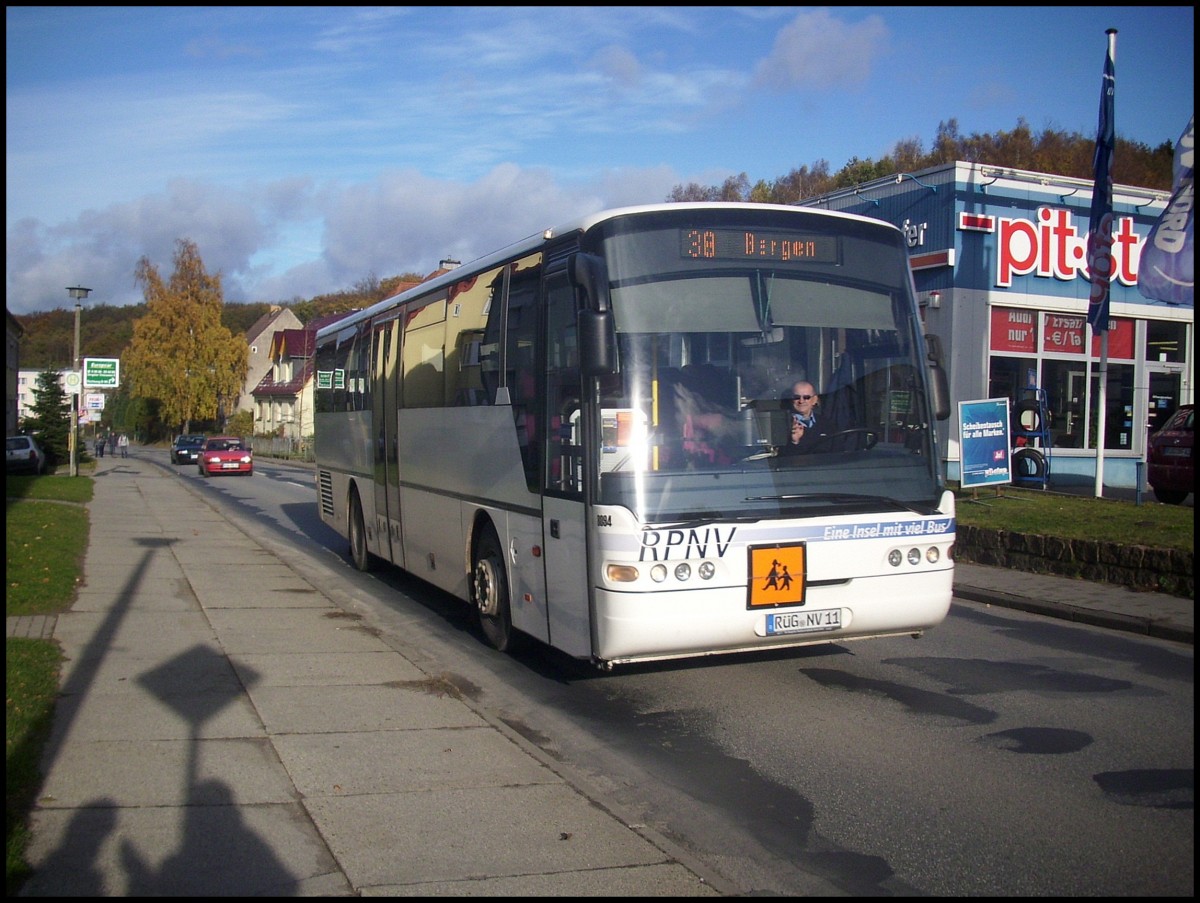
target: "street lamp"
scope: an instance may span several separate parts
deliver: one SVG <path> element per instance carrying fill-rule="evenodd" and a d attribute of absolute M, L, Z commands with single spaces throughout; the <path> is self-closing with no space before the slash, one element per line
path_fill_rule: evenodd
<path fill-rule="evenodd" d="M 81 305 L 82 300 L 86 299 L 91 290 L 90 288 L 76 286 L 67 288 L 71 298 L 75 300 L 74 333 L 74 355 L 73 366 L 75 371 L 80 377 L 79 391 L 72 396 L 71 417 L 71 429 L 69 437 L 70 465 L 70 476 L 78 476 L 78 465 L 77 456 L 79 401 L 82 390 L 82 382 L 80 354 L 80 327 Z"/>

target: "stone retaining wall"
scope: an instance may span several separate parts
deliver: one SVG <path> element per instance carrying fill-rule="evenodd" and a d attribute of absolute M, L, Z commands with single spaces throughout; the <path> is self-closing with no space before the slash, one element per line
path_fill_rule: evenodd
<path fill-rule="evenodd" d="M 954 556 L 961 561 L 1124 585 L 1134 590 L 1162 592 L 1194 599 L 1194 553 L 1174 550 L 1104 542 L 1076 540 L 968 526 L 958 523 Z"/>

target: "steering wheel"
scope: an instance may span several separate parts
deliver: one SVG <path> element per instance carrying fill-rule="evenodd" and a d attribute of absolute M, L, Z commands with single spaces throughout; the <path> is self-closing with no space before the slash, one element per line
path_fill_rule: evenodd
<path fill-rule="evenodd" d="M 873 449 L 878 441 L 878 435 L 874 430 L 863 428 L 854 428 L 820 436 L 811 444 L 811 452 L 863 451 Z"/>

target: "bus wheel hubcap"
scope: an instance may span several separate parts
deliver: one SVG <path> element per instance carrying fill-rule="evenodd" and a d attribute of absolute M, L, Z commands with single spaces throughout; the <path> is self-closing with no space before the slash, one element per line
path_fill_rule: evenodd
<path fill-rule="evenodd" d="M 497 612 L 497 602 L 495 588 L 496 584 L 492 563 L 487 560 L 481 560 L 476 564 L 474 580 L 475 598 L 479 613 L 485 616 L 495 616 Z"/>

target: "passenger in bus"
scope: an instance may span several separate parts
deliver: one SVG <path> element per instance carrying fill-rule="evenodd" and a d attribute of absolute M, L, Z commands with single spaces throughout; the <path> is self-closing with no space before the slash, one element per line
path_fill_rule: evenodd
<path fill-rule="evenodd" d="M 674 387 L 676 415 L 682 436 L 682 449 L 685 461 L 692 466 L 706 467 L 728 465 L 735 459 L 736 446 L 740 439 L 739 423 L 716 405 L 679 383 Z"/>

